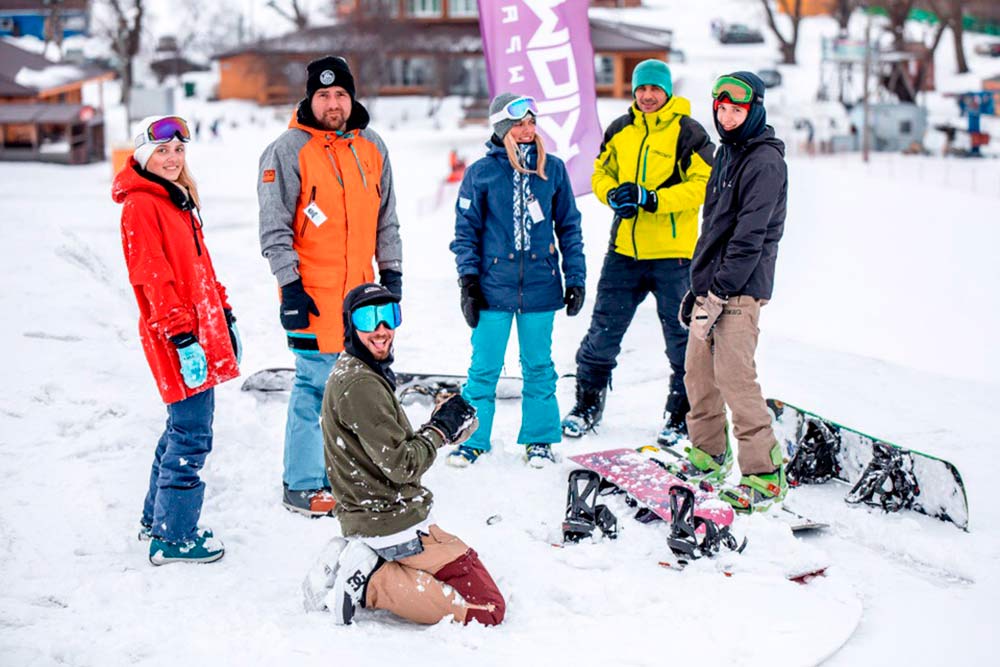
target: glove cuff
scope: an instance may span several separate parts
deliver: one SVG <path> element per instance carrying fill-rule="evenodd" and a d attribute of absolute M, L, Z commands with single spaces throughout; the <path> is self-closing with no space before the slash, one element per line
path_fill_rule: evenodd
<path fill-rule="evenodd" d="M 192 333 L 188 332 L 173 336 L 169 339 L 177 349 L 182 349 L 190 346 L 198 342 L 197 338 Z"/>
<path fill-rule="evenodd" d="M 478 285 L 480 282 L 480 278 L 478 274 L 464 274 L 459 277 L 458 283 L 460 287 L 465 288 L 475 285 Z"/>

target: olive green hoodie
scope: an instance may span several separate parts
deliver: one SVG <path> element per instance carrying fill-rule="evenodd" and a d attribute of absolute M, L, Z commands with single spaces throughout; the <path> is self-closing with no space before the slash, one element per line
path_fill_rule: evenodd
<path fill-rule="evenodd" d="M 421 476 L 435 461 L 437 450 L 444 442 L 437 430 L 425 427 L 415 434 L 407 417 L 388 382 L 359 359 L 344 352 L 336 363 L 327 382 L 323 403 L 321 420 L 328 477 L 337 503 L 336 511 L 344 536 L 386 536 L 402 531 L 427 519 L 432 503 L 432 493 L 420 484 Z"/>

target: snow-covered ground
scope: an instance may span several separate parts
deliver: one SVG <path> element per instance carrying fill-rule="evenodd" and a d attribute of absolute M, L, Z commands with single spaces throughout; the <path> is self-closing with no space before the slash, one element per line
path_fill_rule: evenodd
<path fill-rule="evenodd" d="M 319 660 L 380 665 L 404 655 L 411 664 L 661 664 L 696 659 L 707 664 L 814 664 L 835 651 L 861 617 L 857 630 L 829 664 L 988 664 L 993 611 L 1000 592 L 1000 511 L 991 498 L 998 460 L 993 435 L 1000 392 L 992 344 L 1000 332 L 994 289 L 1000 274 L 990 253 L 1000 240 L 994 220 L 998 196 L 971 194 L 959 179 L 917 178 L 902 158 L 881 160 L 864 169 L 857 160 L 792 158 L 787 231 L 780 250 L 775 298 L 763 313 L 758 365 L 765 393 L 800 404 L 862 430 L 953 461 L 965 477 L 971 514 L 970 532 L 912 514 L 887 516 L 844 505 L 830 488 L 797 489 L 790 500 L 833 528 L 801 540 L 764 517 L 740 518 L 735 529 L 751 541 L 743 556 L 698 564 L 681 574 L 657 566 L 667 555 L 665 526 L 638 525 L 623 504 L 611 501 L 625 528 L 619 540 L 558 549 L 569 463 L 537 472 L 524 467 L 517 444 L 518 402 L 501 402 L 494 430 L 495 452 L 464 472 L 437 464 L 424 479 L 435 495 L 438 521 L 477 549 L 509 601 L 507 620 L 501 627 L 413 626 L 381 614 L 365 613 L 348 629 L 301 611 L 299 582 L 321 545 L 339 530 L 335 519 L 307 520 L 284 511 L 279 502 L 285 402 L 279 397 L 259 401 L 232 382 L 217 391 L 215 450 L 207 461 L 204 520 L 227 544 L 227 557 L 216 565 L 152 567 L 135 533 L 151 457 L 165 417 L 137 341 L 135 303 L 124 271 L 118 228 L 119 208 L 110 201 L 110 168 L 0 163 L 0 242 L 5 250 L 0 417 L 0 665 L 314 664 Z M 437 118 L 427 118 L 425 100 L 378 100 L 374 125 L 391 149 L 404 239 L 404 320 L 396 344 L 397 369 L 464 373 L 470 352 L 448 243 L 452 235 L 454 186 L 442 186 L 451 147 L 469 159 L 481 155 L 484 128 L 457 128 L 458 101 L 450 100 Z M 277 317 L 277 291 L 256 242 L 256 157 L 285 124 L 285 115 L 238 104 L 211 106 L 188 102 L 182 114 L 227 117 L 220 140 L 192 143 L 189 157 L 203 194 L 207 241 L 220 277 L 229 290 L 245 343 L 244 372 L 292 364 Z M 667 389 L 667 368 L 653 303 L 647 302 L 627 333 L 600 434 L 560 445 L 561 454 L 646 444 L 654 438 Z M 573 356 L 588 324 L 611 216 L 595 197 L 580 197 L 589 269 L 587 306 L 577 319 L 557 315 L 553 353 L 560 373 L 574 372 Z M 708 41 L 707 12 L 677 37 L 690 62 L 714 58 L 701 74 L 687 73 L 682 94 L 695 96 L 693 81 L 748 64 Z M 783 571 L 818 562 L 831 564 L 827 576 L 803 587 L 784 580 Z M 927 174 L 942 173 L 956 162 L 929 157 L 921 163 Z M 605 123 L 625 108 L 621 101 L 600 102 Z M 561 409 L 571 406 L 572 380 L 559 384 Z M 414 424 L 425 420 L 429 408 L 415 404 L 408 409 Z M 511 342 L 507 371 L 517 373 L 516 345 Z M 707 104 L 695 102 L 696 115 L 708 125 Z"/>

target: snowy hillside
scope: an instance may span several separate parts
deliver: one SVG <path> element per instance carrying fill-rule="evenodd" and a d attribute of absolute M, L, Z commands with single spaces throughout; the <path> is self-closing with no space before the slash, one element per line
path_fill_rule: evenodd
<path fill-rule="evenodd" d="M 364 611 L 353 627 L 335 627 L 328 616 L 302 613 L 298 583 L 320 547 L 339 530 L 333 519 L 310 521 L 284 511 L 279 502 L 285 403 L 281 397 L 259 401 L 232 382 L 217 390 L 215 451 L 207 459 L 204 519 L 227 545 L 226 558 L 216 565 L 151 567 L 135 534 L 153 449 L 165 416 L 142 356 L 119 239 L 119 208 L 110 201 L 110 165 L 71 167 L 0 163 L 1 242 L 5 252 L 0 403 L 0 651 L 1 665 L 243 665 L 386 664 L 404 655 L 410 664 L 555 665 L 813 664 L 835 652 L 861 617 L 855 633 L 829 664 L 988 664 L 994 602 L 1000 594 L 1000 512 L 991 497 L 999 459 L 994 441 L 1000 366 L 991 350 L 1000 330 L 993 291 L 1000 274 L 991 252 L 1000 241 L 995 219 L 998 192 L 970 193 L 966 180 L 935 177 L 964 167 L 941 158 L 875 160 L 867 169 L 855 158 L 791 158 L 788 228 L 780 250 L 774 301 L 763 311 L 759 369 L 765 393 L 813 408 L 850 426 L 950 460 L 964 473 L 972 519 L 969 532 L 914 514 L 888 516 L 847 506 L 824 488 L 794 490 L 790 500 L 833 528 L 801 540 L 765 517 L 740 518 L 735 529 L 750 538 L 746 554 L 672 573 L 656 564 L 666 556 L 665 527 L 639 525 L 622 502 L 611 502 L 625 528 L 619 540 L 558 549 L 569 462 L 539 472 L 524 467 L 517 444 L 518 402 L 499 404 L 493 453 L 465 472 L 437 464 L 424 479 L 435 494 L 437 520 L 476 549 L 508 599 L 508 619 L 498 628 L 411 625 Z M 450 99 L 438 120 L 426 118 L 424 100 L 378 101 L 374 123 L 392 152 L 404 241 L 404 323 L 397 336 L 396 369 L 464 373 L 469 359 L 469 333 L 459 311 L 452 254 L 454 186 L 442 186 L 451 147 L 469 159 L 481 155 L 485 129 L 457 127 L 458 102 Z M 203 193 L 206 240 L 237 314 L 246 350 L 243 372 L 293 363 L 277 319 L 277 292 L 257 243 L 256 166 L 260 150 L 282 130 L 286 116 L 241 105 L 196 105 L 182 109 L 183 114 L 227 117 L 221 140 L 192 143 L 189 159 Z M 643 304 L 625 340 L 600 434 L 558 446 L 561 454 L 647 444 L 655 437 L 667 389 L 663 344 L 652 301 Z M 756 2 L 706 2 L 698 12 L 677 10 L 702 3 L 661 1 L 649 13 L 676 31 L 689 63 L 677 71 L 700 119 L 711 128 L 702 80 L 771 56 L 774 46 L 718 48 L 708 37 L 708 20 L 727 11 L 752 12 Z M 589 270 L 587 304 L 578 318 L 556 317 L 554 348 L 557 371 L 572 373 L 575 350 L 588 325 L 611 216 L 590 195 L 580 198 Z M 789 73 L 784 105 L 811 98 L 815 76 L 807 64 Z M 802 586 L 784 580 L 785 569 L 829 562 L 828 576 Z M 827 22 L 806 22 L 802 60 Z M 625 110 L 622 101 L 601 101 L 602 122 Z M 572 380 L 558 386 L 561 410 L 571 407 Z M 429 409 L 414 403 L 411 421 L 421 424 Z M 511 342 L 507 372 L 517 373 L 516 346 Z M 942 44 L 940 71 L 948 71 L 949 47 Z"/>

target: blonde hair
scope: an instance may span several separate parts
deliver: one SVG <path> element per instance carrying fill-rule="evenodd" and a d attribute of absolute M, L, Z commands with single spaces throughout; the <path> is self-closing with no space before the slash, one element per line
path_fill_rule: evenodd
<path fill-rule="evenodd" d="M 520 164 L 520 158 L 518 150 L 518 143 L 514 138 L 511 132 L 508 131 L 503 140 L 507 155 L 513 169 L 523 174 L 535 174 L 544 180 L 548 180 L 545 172 L 546 158 L 546 154 L 540 134 L 535 135 L 534 142 L 538 154 L 536 170 L 529 170 Z"/>
<path fill-rule="evenodd" d="M 185 163 L 176 181 L 176 184 L 186 189 L 196 208 L 200 209 L 200 199 L 196 183 L 189 169 L 185 158 Z"/>

